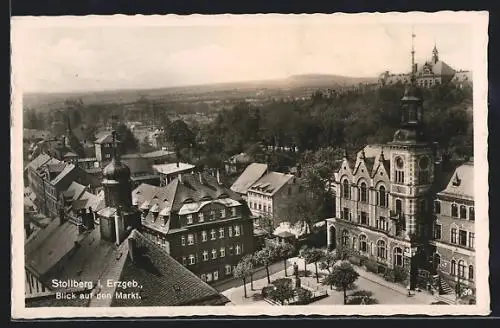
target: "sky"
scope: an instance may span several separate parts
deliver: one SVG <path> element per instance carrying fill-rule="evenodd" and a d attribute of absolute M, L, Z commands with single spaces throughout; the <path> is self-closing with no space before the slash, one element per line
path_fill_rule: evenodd
<path fill-rule="evenodd" d="M 356 77 L 374 77 L 386 70 L 397 73 L 409 71 L 411 64 L 412 27 L 416 35 L 415 40 L 416 61 L 420 63 L 430 58 L 433 47 L 437 45 L 441 59 L 456 69 L 472 69 L 473 61 L 471 25 L 464 22 L 441 23 L 437 21 L 424 24 L 401 20 L 397 22 L 377 20 L 372 23 L 344 19 L 340 22 L 333 18 L 319 20 L 302 16 L 290 16 L 291 18 L 276 20 L 261 18 L 238 23 L 234 21 L 219 19 L 215 25 L 204 20 L 178 24 L 164 19 L 162 23 L 148 24 L 143 23 L 115 24 L 111 20 L 89 23 L 83 20 L 62 21 L 55 24 L 47 24 L 42 21 L 13 24 L 13 59 L 17 61 L 16 70 L 25 92 L 59 92 L 154 88 L 212 83 L 275 79 L 300 74 L 332 74 Z"/>

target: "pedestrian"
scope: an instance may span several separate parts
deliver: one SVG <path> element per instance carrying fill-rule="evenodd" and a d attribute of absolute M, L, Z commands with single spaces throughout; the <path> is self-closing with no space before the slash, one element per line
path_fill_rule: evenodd
<path fill-rule="evenodd" d="M 411 297 L 411 290 L 410 286 L 407 287 L 408 293 L 408 297 Z"/>
<path fill-rule="evenodd" d="M 293 267 L 293 271 L 295 276 L 298 277 L 298 264 L 297 266 L 296 262 L 294 262 Z"/>

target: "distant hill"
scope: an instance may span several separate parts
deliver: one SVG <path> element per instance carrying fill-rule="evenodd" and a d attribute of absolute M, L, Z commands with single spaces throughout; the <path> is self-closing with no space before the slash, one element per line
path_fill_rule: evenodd
<path fill-rule="evenodd" d="M 212 97 L 220 93 L 222 98 L 225 92 L 245 92 L 262 89 L 279 91 L 295 89 L 316 88 L 335 88 L 356 85 L 360 83 L 373 83 L 377 82 L 377 77 L 372 77 L 360 78 L 335 75 L 317 74 L 307 74 L 303 75 L 294 75 L 284 79 L 222 83 L 172 87 L 149 89 L 137 89 L 115 90 L 92 92 L 46 93 L 26 93 L 23 99 L 24 107 L 34 108 L 41 110 L 60 107 L 63 108 L 65 100 L 80 99 L 86 104 L 111 102 L 116 103 L 128 103 L 136 101 L 138 98 L 143 97 L 150 99 L 167 98 L 174 96 L 178 100 L 179 96 L 196 95 L 211 94 Z"/>

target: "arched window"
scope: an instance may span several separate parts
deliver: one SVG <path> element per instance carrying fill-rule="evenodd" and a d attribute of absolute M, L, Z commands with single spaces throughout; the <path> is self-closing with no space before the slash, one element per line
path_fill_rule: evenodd
<path fill-rule="evenodd" d="M 394 259 L 393 257 L 394 265 L 397 266 L 402 267 L 403 265 L 403 250 L 399 247 L 395 247 L 394 250 Z"/>
<path fill-rule="evenodd" d="M 397 199 L 396 202 L 396 213 L 400 214 L 401 212 L 402 214 L 402 201 L 399 199 Z"/>
<path fill-rule="evenodd" d="M 342 243 L 344 246 L 348 246 L 349 240 L 349 232 L 347 230 L 343 230 L 342 235 Z"/>
<path fill-rule="evenodd" d="M 352 249 L 356 250 L 357 246 L 357 239 L 354 235 L 352 238 Z"/>
<path fill-rule="evenodd" d="M 368 197 L 367 192 L 367 187 L 365 182 L 362 182 L 360 186 L 360 201 L 363 202 L 367 202 Z"/>
<path fill-rule="evenodd" d="M 343 197 L 346 199 L 350 199 L 350 187 L 349 183 L 347 179 L 346 178 L 343 182 Z"/>
<path fill-rule="evenodd" d="M 441 259 L 439 254 L 435 253 L 434 256 L 434 267 L 437 269 L 439 269 L 441 263 Z"/>
<path fill-rule="evenodd" d="M 456 262 L 457 261 L 453 260 L 451 262 L 451 269 L 450 274 L 452 275 L 456 275 Z"/>
<path fill-rule="evenodd" d="M 381 240 L 380 239 L 377 243 L 377 257 L 381 259 L 386 259 L 386 246 L 385 241 Z"/>
<path fill-rule="evenodd" d="M 458 274 L 460 278 L 465 278 L 465 264 L 464 260 L 460 260 L 458 263 Z"/>
<path fill-rule="evenodd" d="M 379 191 L 379 204 L 381 207 L 385 207 L 387 206 L 386 197 L 386 191 L 384 186 L 380 186 Z"/>
<path fill-rule="evenodd" d="M 469 207 L 469 220 L 474 221 L 475 221 L 475 216 L 473 215 L 475 215 L 474 211 L 474 207 Z"/>
<path fill-rule="evenodd" d="M 441 210 L 441 205 L 440 201 L 436 201 L 438 200 L 434 201 L 434 213 L 436 214 L 440 214 Z"/>
<path fill-rule="evenodd" d="M 367 242 L 367 237 L 364 235 L 360 235 L 359 238 L 359 247 L 360 251 L 366 253 L 368 251 Z"/>
<path fill-rule="evenodd" d="M 467 211 L 466 206 L 462 205 L 460 207 L 460 218 L 462 219 L 466 219 Z"/>
<path fill-rule="evenodd" d="M 474 281 L 474 269 L 473 265 L 469 265 L 468 275 L 468 279 L 472 281 L 473 279 Z"/>
<path fill-rule="evenodd" d="M 458 217 L 458 209 L 457 204 L 452 204 L 451 207 L 451 215 L 454 217 Z"/>

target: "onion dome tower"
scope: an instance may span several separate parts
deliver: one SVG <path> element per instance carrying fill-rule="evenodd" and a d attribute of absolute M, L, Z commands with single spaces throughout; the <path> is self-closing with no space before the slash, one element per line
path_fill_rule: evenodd
<path fill-rule="evenodd" d="M 125 209 L 132 207 L 131 184 L 130 178 L 131 176 L 131 172 L 128 166 L 121 162 L 119 153 L 118 152 L 118 141 L 116 137 L 116 132 L 112 130 L 113 146 L 112 161 L 104 168 L 103 173 L 104 180 L 102 182 L 105 193 L 105 203 L 107 207 L 112 207 L 117 208 L 120 206 Z"/>

